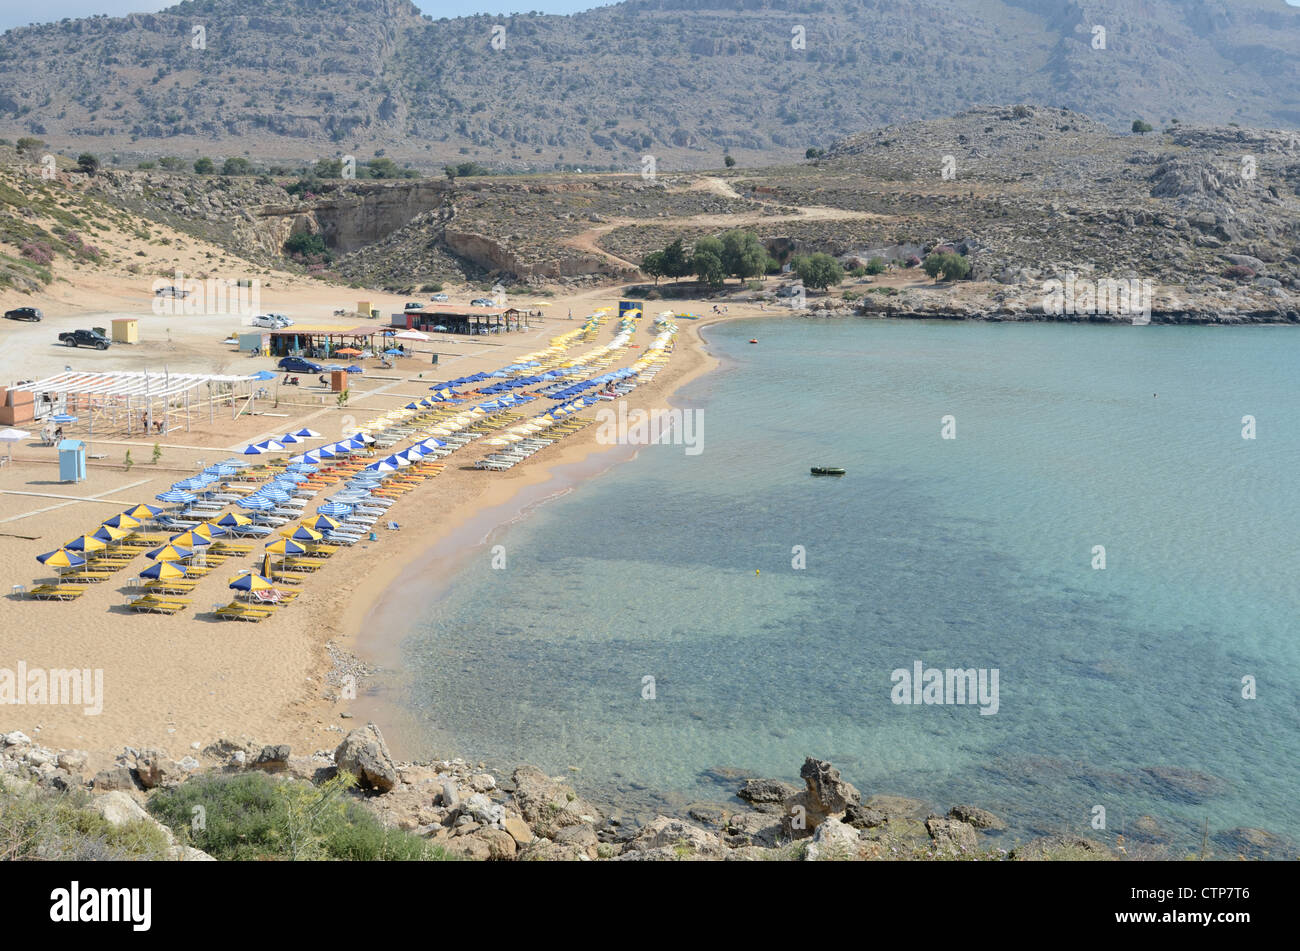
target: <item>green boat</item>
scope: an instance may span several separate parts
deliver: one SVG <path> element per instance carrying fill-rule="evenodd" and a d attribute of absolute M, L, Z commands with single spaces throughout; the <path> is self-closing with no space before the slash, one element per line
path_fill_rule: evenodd
<path fill-rule="evenodd" d="M 845 468 L 835 467 L 815 466 L 811 468 L 811 474 L 815 476 L 843 476 L 846 472 Z"/>

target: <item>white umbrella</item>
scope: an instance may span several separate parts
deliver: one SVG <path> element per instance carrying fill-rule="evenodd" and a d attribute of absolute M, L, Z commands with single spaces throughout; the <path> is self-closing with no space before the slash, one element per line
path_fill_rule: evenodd
<path fill-rule="evenodd" d="M 404 330 L 394 335 L 394 339 L 421 341 L 429 341 L 430 337 L 418 331 L 412 330 Z"/>
<path fill-rule="evenodd" d="M 11 428 L 0 430 L 0 441 L 4 441 L 9 444 L 7 448 L 8 452 L 7 455 L 10 462 L 12 461 L 12 444 L 23 439 L 30 438 L 31 433 Z"/>

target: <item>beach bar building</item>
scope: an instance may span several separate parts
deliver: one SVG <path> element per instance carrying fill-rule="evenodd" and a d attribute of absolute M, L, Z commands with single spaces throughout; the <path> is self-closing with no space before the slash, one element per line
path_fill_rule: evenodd
<path fill-rule="evenodd" d="M 351 327 L 335 325 L 296 325 L 288 328 L 271 331 L 269 335 L 269 345 L 272 356 L 280 357 L 292 355 L 314 358 L 328 358 L 338 351 L 349 348 L 376 354 L 383 350 L 382 341 L 385 331 L 382 326 L 366 325 Z"/>
<path fill-rule="evenodd" d="M 230 407 L 231 418 L 252 407 L 257 381 L 250 377 L 141 371 L 66 372 L 9 388 L 32 396 L 35 420 L 58 417 L 71 417 L 65 422 L 58 420 L 65 429 L 85 427 L 87 439 L 96 433 L 124 435 L 162 434 L 179 429 L 189 431 L 194 420 L 206 415 L 212 423 L 218 410 Z"/>
<path fill-rule="evenodd" d="M 431 333 L 443 333 L 473 335 L 506 332 L 523 329 L 523 315 L 516 309 L 477 307 L 460 308 L 441 305 L 417 310 L 392 315 L 391 327 Z"/>

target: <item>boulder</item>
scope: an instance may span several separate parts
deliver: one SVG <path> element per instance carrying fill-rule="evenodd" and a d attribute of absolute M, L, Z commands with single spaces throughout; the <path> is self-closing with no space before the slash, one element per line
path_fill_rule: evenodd
<path fill-rule="evenodd" d="M 799 788 L 795 785 L 784 781 L 773 779 L 748 779 L 737 792 L 738 797 L 754 805 L 767 805 L 780 807 L 789 799 L 798 794 Z"/>
<path fill-rule="evenodd" d="M 736 814 L 728 818 L 723 828 L 723 841 L 728 847 L 737 848 L 752 846 L 772 847 L 782 835 L 782 825 L 779 818 L 768 813 L 754 811 Z"/>
<path fill-rule="evenodd" d="M 1105 860 L 1114 858 L 1113 854 L 1107 846 L 1099 842 L 1074 835 L 1058 834 L 1039 837 L 1012 850 L 1007 857 L 1013 860 L 1028 861 L 1054 860 L 1063 858 Z"/>
<path fill-rule="evenodd" d="M 140 821 L 154 826 L 162 830 L 169 845 L 174 845 L 174 836 L 170 829 L 149 815 L 139 803 L 129 795 L 120 791 L 111 791 L 93 799 L 89 807 L 104 818 L 108 823 L 116 828 L 134 821 Z"/>
<path fill-rule="evenodd" d="M 931 816 L 924 821 L 926 829 L 937 848 L 953 852 L 973 850 L 978 847 L 978 838 L 973 827 L 967 823 L 954 819 Z"/>
<path fill-rule="evenodd" d="M 978 829 L 989 829 L 998 830 L 1006 828 L 1005 823 L 995 815 L 985 810 L 969 805 L 958 805 L 949 810 L 948 817 L 966 823 Z"/>
<path fill-rule="evenodd" d="M 597 823 L 601 817 L 597 809 L 579 798 L 571 787 L 548 776 L 537 767 L 524 765 L 517 768 L 513 775 L 515 802 L 521 815 L 532 827 L 535 834 L 552 839 L 559 829 L 572 825 Z"/>
<path fill-rule="evenodd" d="M 807 847 L 804 857 L 806 861 L 851 860 L 857 857 L 860 841 L 858 831 L 832 816 L 827 818 L 818 825 Z"/>
<path fill-rule="evenodd" d="M 577 825 L 575 826 L 568 826 L 558 831 L 554 839 L 557 845 L 583 850 L 592 859 L 596 859 L 599 842 L 594 829 L 588 825 Z"/>
<path fill-rule="evenodd" d="M 828 762 L 808 757 L 799 774 L 806 784 L 806 790 L 796 794 L 785 802 L 783 820 L 786 831 L 791 838 L 799 838 L 811 834 L 821 822 L 830 817 L 843 815 L 849 805 L 860 803 L 860 795 L 855 787 L 841 779 L 839 771 Z"/>
<path fill-rule="evenodd" d="M 872 807 L 860 804 L 850 804 L 845 811 L 844 823 L 857 829 L 866 829 L 875 828 L 884 824 L 888 821 L 888 816 L 883 812 Z"/>
<path fill-rule="evenodd" d="M 524 846 L 533 841 L 534 837 L 532 830 L 523 819 L 516 815 L 507 813 L 502 822 L 502 827 L 516 842 L 520 846 Z"/>
<path fill-rule="evenodd" d="M 283 771 L 289 763 L 291 749 L 289 745 L 281 744 L 263 746 L 251 764 L 251 768 L 258 769 L 268 772 L 275 773 Z"/>
<path fill-rule="evenodd" d="M 132 790 L 139 788 L 133 772 L 126 767 L 121 766 L 103 770 L 96 774 L 92 781 L 92 789 L 97 792 Z"/>
<path fill-rule="evenodd" d="M 397 783 L 398 777 L 395 765 L 378 728 L 372 723 L 363 728 L 351 731 L 335 751 L 335 761 L 339 769 L 356 775 L 360 786 L 388 793 Z"/>
<path fill-rule="evenodd" d="M 70 773 L 78 773 L 85 767 L 87 758 L 86 752 L 74 750 L 72 751 L 64 751 L 58 754 L 56 761 L 59 768 L 65 770 Z"/>
<path fill-rule="evenodd" d="M 678 819 L 659 816 L 645 826 L 628 844 L 627 851 L 636 852 L 649 852 L 659 850 L 667 850 L 679 858 L 704 857 L 720 857 L 726 851 L 719 837 L 696 826 Z"/>
<path fill-rule="evenodd" d="M 30 745 L 31 741 L 25 734 L 20 731 L 13 731 L 3 735 L 4 746 Z"/>
<path fill-rule="evenodd" d="M 149 749 L 139 752 L 135 759 L 135 773 L 139 783 L 144 789 L 152 789 L 163 785 L 168 781 L 177 782 L 179 770 L 178 764 L 166 757 L 165 751 Z"/>

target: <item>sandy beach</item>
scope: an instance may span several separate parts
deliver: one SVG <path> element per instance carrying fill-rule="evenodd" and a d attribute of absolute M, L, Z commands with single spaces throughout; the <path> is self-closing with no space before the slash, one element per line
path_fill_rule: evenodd
<path fill-rule="evenodd" d="M 192 593 L 192 608 L 174 616 L 138 615 L 124 605 L 133 593 L 124 583 L 150 563 L 142 557 L 74 602 L 38 602 L 13 593 L 4 600 L 5 667 L 102 669 L 104 681 L 103 711 L 93 717 L 67 706 L 13 706 L 5 711 L 5 729 L 20 729 L 50 747 L 85 749 L 94 765 L 107 762 L 126 745 L 155 746 L 178 758 L 223 736 L 290 744 L 300 753 L 333 748 L 347 724 L 340 712 L 365 716 L 365 703 L 324 699 L 333 662 L 325 646 L 331 642 L 367 662 L 383 664 L 394 646 L 388 612 L 401 611 L 417 581 L 424 588 L 497 527 L 553 493 L 572 490 L 592 474 L 633 455 L 631 449 L 599 445 L 592 425 L 504 473 L 475 470 L 472 463 L 488 449 L 471 445 L 447 458 L 447 470 L 402 498 L 389 512 L 402 528 L 338 551 L 318 573 L 304 580 L 298 601 L 261 624 L 222 622 L 210 610 L 231 599 L 225 583 L 239 570 L 256 566 L 256 554 L 215 569 Z M 428 395 L 428 383 L 499 368 L 579 325 L 585 314 L 618 301 L 609 288 L 549 299 L 548 318 L 532 330 L 484 339 L 442 336 L 418 347 L 439 352 L 436 369 L 419 354 L 388 370 L 367 367 L 343 408 L 319 385 L 279 386 L 250 413 L 193 421 L 190 429 L 158 438 L 161 458 L 152 464 L 153 439 L 95 436 L 86 482 L 58 482 L 56 452 L 31 440 L 13 445 L 13 461 L 0 469 L 0 565 L 10 585 L 32 586 L 53 576 L 34 557 L 97 527 L 102 520 L 154 496 L 244 444 L 306 426 L 330 439 L 374 416 Z M 252 360 L 221 341 L 245 320 L 237 316 L 176 318 L 151 315 L 149 284 L 142 282 L 113 301 L 111 314 L 140 317 L 142 343 L 101 352 L 39 346 L 65 329 L 101 323 L 104 299 L 91 291 L 48 304 L 45 322 L 14 327 L 11 337 L 27 346 L 10 346 L 0 360 L 0 379 L 38 378 L 65 368 L 157 369 L 164 360 L 170 372 L 247 374 L 273 365 L 269 358 Z M 716 365 L 699 336 L 703 327 L 723 319 L 760 315 L 757 306 L 708 317 L 709 304 L 683 300 L 673 309 L 702 316 L 681 322 L 672 357 L 655 379 L 631 391 L 628 408 L 667 408 L 674 391 Z M 300 323 L 356 325 L 332 312 L 367 297 L 386 313 L 403 306 L 397 296 L 285 280 L 262 292 L 261 310 L 285 313 Z M 613 339 L 617 320 L 610 319 L 594 340 L 573 347 L 577 354 Z M 80 423 L 68 426 L 66 436 L 86 438 Z M 631 348 L 620 357 L 621 366 L 642 353 Z M 135 463 L 129 470 L 122 463 L 129 448 Z M 637 340 L 648 340 L 648 318 Z"/>

